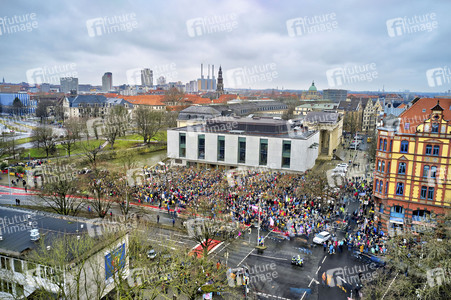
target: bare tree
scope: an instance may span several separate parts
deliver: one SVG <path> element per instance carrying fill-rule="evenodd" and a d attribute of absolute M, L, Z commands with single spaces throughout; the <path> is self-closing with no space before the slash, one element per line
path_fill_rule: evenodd
<path fill-rule="evenodd" d="M 52 128 L 51 127 L 43 126 L 39 126 L 37 127 L 36 127 L 32 130 L 31 139 L 36 147 L 38 148 L 42 148 L 46 152 L 46 156 L 48 159 L 49 153 L 53 153 L 56 149 L 56 136 L 55 136 Z"/>
<path fill-rule="evenodd" d="M 71 118 L 67 120 L 66 120 L 64 124 L 66 129 L 66 132 L 64 136 L 64 140 L 61 144 L 63 148 L 67 151 L 69 158 L 71 153 L 71 152 L 74 148 L 77 140 L 79 140 L 81 136 L 82 128 L 82 127 L 77 119 Z"/>
<path fill-rule="evenodd" d="M 118 105 L 112 108 L 109 113 L 105 120 L 105 129 L 103 134 L 109 143 L 112 150 L 117 137 L 125 135 L 126 130 L 129 125 L 130 121 L 129 115 L 127 110 L 124 106 Z"/>
<path fill-rule="evenodd" d="M 99 161 L 99 157 L 103 150 L 103 149 L 100 145 L 96 147 L 95 143 L 88 143 L 90 142 L 81 145 L 83 150 L 82 154 L 87 160 L 92 169 L 96 169 L 97 168 L 97 164 Z"/>
<path fill-rule="evenodd" d="M 165 127 L 166 123 L 165 116 L 165 112 L 155 111 L 150 109 L 142 106 L 137 108 L 137 109 L 134 115 L 138 133 L 143 137 L 145 144 L 148 144 L 153 137 L 162 129 Z"/>
<path fill-rule="evenodd" d="M 183 102 L 184 94 L 183 92 L 182 92 L 178 89 L 174 87 L 166 91 L 162 101 L 168 104 L 169 105 L 177 105 L 181 102 Z"/>
<path fill-rule="evenodd" d="M 116 175 L 118 174 L 113 174 L 105 170 L 94 169 L 93 171 L 83 176 L 83 189 L 94 198 L 90 203 L 97 214 L 100 218 L 104 218 L 107 214 L 111 207 L 113 203 L 112 199 L 108 198 L 109 193 L 118 193 L 117 185 L 113 184 L 120 178 Z"/>
<path fill-rule="evenodd" d="M 66 165 L 59 164 L 59 165 L 54 164 L 44 166 L 43 173 L 43 177 L 45 180 L 43 188 L 39 194 L 39 198 L 48 206 L 57 213 L 63 215 L 71 215 L 76 216 L 84 206 L 84 202 L 77 198 L 78 185 L 77 174 L 73 168 L 67 168 Z"/>
<path fill-rule="evenodd" d="M 223 201 L 218 201 L 204 197 L 199 197 L 193 201 L 187 209 L 188 212 L 194 219 L 189 220 L 185 223 L 190 235 L 195 241 L 199 243 L 202 248 L 202 253 L 200 253 L 203 257 L 207 257 L 215 240 L 220 239 L 227 240 L 239 229 L 237 223 L 232 223 L 230 215 L 225 213 L 226 207 Z"/>

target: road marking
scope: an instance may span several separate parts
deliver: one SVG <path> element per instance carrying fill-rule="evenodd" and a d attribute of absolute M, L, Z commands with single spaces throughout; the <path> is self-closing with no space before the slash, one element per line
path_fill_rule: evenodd
<path fill-rule="evenodd" d="M 309 288 L 314 281 L 316 283 L 319 284 L 319 281 L 318 281 L 313 278 L 312 279 L 309 284 L 308 286 Z"/>
<path fill-rule="evenodd" d="M 278 296 L 267 294 L 259 292 L 251 292 L 259 296 L 262 296 L 266 298 L 272 298 L 284 300 L 291 300 L 288 298 L 286 298 Z"/>
<path fill-rule="evenodd" d="M 320 270 L 321 266 L 319 266 L 315 274 L 318 274 L 319 270 Z"/>
<path fill-rule="evenodd" d="M 216 252 L 213 256 L 214 257 L 227 248 L 228 245 L 230 245 L 230 243 L 227 243 L 223 248 Z"/>
<path fill-rule="evenodd" d="M 301 298 L 301 300 L 303 300 L 306 294 L 306 290 Z"/>
<path fill-rule="evenodd" d="M 322 261 L 322 265 L 323 264 L 325 260 L 327 257 L 328 256 L 325 256 Z"/>
<path fill-rule="evenodd" d="M 285 261 L 289 259 L 283 258 L 279 258 L 275 257 L 267 256 L 256 254 L 251 254 L 251 255 L 256 256 L 272 259 L 281 260 Z"/>
<path fill-rule="evenodd" d="M 237 268 L 251 253 L 256 249 L 252 249 L 242 260 L 243 261 L 241 261 L 237 264 Z"/>

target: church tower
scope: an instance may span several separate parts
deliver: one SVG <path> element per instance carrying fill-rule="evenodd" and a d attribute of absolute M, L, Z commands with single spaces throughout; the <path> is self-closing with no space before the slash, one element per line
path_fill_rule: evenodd
<path fill-rule="evenodd" d="M 219 68 L 217 82 L 217 87 L 216 91 L 218 95 L 218 96 L 223 94 L 224 92 L 223 79 L 222 74 L 222 70 L 221 65 Z"/>

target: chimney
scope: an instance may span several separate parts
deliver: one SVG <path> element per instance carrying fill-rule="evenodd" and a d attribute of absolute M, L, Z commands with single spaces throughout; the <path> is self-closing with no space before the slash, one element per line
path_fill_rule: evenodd
<path fill-rule="evenodd" d="M 208 64 L 208 75 L 207 79 L 210 79 L 210 64 Z"/>
<path fill-rule="evenodd" d="M 214 65 L 212 65 L 212 79 L 214 79 L 215 78 L 214 73 Z"/>
<path fill-rule="evenodd" d="M 201 79 L 203 79 L 203 64 L 201 64 Z"/>

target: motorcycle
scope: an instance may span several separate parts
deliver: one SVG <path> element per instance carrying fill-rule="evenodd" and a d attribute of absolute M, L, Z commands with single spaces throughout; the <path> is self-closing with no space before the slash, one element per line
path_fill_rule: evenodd
<path fill-rule="evenodd" d="M 297 256 L 293 256 L 291 262 L 292 265 L 299 266 L 303 266 L 303 258 L 301 258 L 298 254 Z"/>

